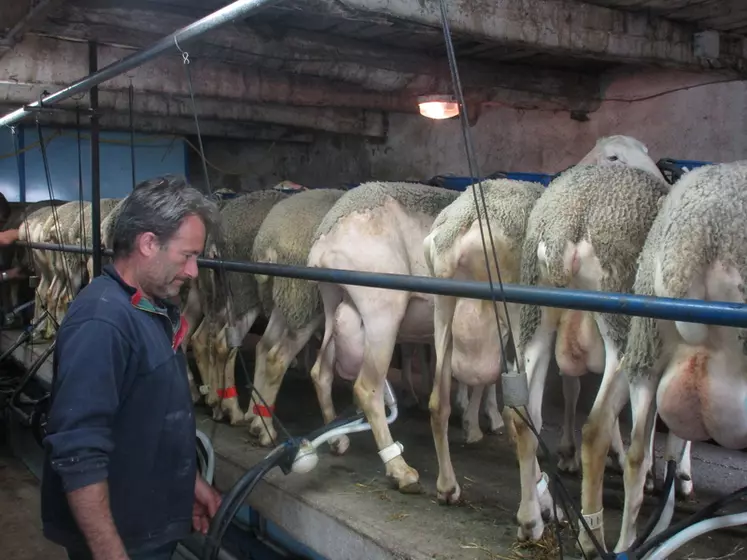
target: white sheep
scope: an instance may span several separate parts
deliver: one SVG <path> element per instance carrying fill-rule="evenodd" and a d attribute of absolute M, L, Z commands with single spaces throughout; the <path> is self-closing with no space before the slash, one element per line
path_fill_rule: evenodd
<path fill-rule="evenodd" d="M 482 436 L 478 421 L 480 396 L 487 385 L 489 393 L 488 400 L 494 401 L 490 426 L 495 432 L 504 425 L 497 408 L 495 385 L 499 378 L 502 362 L 495 308 L 492 301 L 435 295 L 434 332 L 437 361 L 434 385 L 430 401 L 433 433 L 439 464 L 437 487 L 439 502 L 454 503 L 460 499 L 460 489 L 450 458 L 448 442 L 448 427 L 452 376 L 465 387 L 472 386 L 474 399 L 464 415 L 468 442 L 480 440 Z M 424 252 L 430 273 L 433 277 L 488 281 L 487 266 L 482 242 L 483 236 L 487 245 L 491 274 L 498 294 L 498 276 L 492 251 L 484 207 L 479 204 L 482 233 L 474 200 L 476 185 L 472 185 L 438 215 L 423 243 Z M 529 214 L 545 189 L 541 184 L 504 179 L 482 182 L 489 223 L 502 281 L 506 283 L 517 283 L 519 279 L 522 246 Z M 510 333 L 504 308 L 499 297 L 497 308 L 504 348 L 508 341 Z M 518 304 L 507 303 L 512 329 L 518 329 Z"/>
<path fill-rule="evenodd" d="M 651 449 L 652 428 L 657 412 L 670 431 L 665 460 L 685 461 L 689 454 L 684 442 L 712 439 L 724 447 L 737 450 L 747 447 L 747 412 L 744 405 L 747 392 L 747 333 L 745 329 L 633 316 L 621 368 L 626 377 L 616 380 L 616 385 L 629 384 L 633 425 L 625 466 L 625 498 L 622 529 L 615 551 L 627 549 L 636 538 L 635 523 L 642 503 L 645 474 L 652 460 Z M 634 286 L 636 295 L 694 299 L 745 304 L 745 282 L 747 278 L 747 237 L 744 226 L 744 217 L 747 210 L 747 160 L 706 166 L 687 173 L 674 185 L 651 229 L 642 251 Z M 622 390 L 610 384 L 606 391 L 612 414 L 624 405 Z M 601 447 L 594 447 L 589 453 L 601 454 Z M 684 475 L 678 467 L 677 480 Z"/>
<path fill-rule="evenodd" d="M 256 347 L 254 377 L 254 386 L 266 403 L 261 402 L 254 393 L 246 417 L 251 422 L 250 433 L 259 437 L 261 445 L 269 446 L 277 437 L 270 412 L 274 407 L 278 391 L 289 365 L 323 323 L 324 315 L 317 284 L 301 279 L 255 275 L 265 317 L 269 317 L 268 325 Z M 269 212 L 263 221 L 255 237 L 251 259 L 257 262 L 305 266 L 316 230 L 326 214 L 345 192 L 337 189 L 314 189 L 303 191 L 277 203 Z M 318 359 L 311 371 L 325 423 L 336 418 L 331 396 L 331 385 L 321 386 L 318 382 Z M 344 436 L 330 443 L 333 451 L 343 453 L 349 444 L 348 438 Z"/>
<path fill-rule="evenodd" d="M 206 395 L 206 405 L 213 407 L 213 419 L 221 420 L 225 411 L 229 414 L 231 424 L 244 423 L 244 414 L 239 406 L 235 383 L 235 361 L 242 342 L 261 312 L 261 304 L 254 275 L 235 272 L 224 272 L 201 269 L 199 275 L 200 308 L 204 316 L 202 321 L 191 337 L 192 348 L 203 384 L 202 392 Z M 220 258 L 227 260 L 244 260 L 251 253 L 255 236 L 264 219 L 275 204 L 290 195 L 274 190 L 263 190 L 248 193 L 223 201 L 220 211 L 222 244 L 211 238 L 206 241 L 205 257 Z M 228 297 L 223 287 L 229 287 L 232 297 Z M 234 323 L 229 330 L 229 319 Z M 225 274 L 225 281 L 220 277 Z"/>
<path fill-rule="evenodd" d="M 75 259 L 80 259 L 80 255 L 73 253 L 68 253 L 57 251 L 50 251 L 49 261 L 52 278 L 47 292 L 41 295 L 52 318 L 59 324 L 63 317 L 64 308 L 60 303 L 71 301 L 75 294 L 71 292 L 72 288 L 70 280 L 71 271 L 69 263 Z M 42 242 L 56 244 L 68 244 L 70 228 L 81 212 L 91 202 L 81 201 L 72 201 L 55 208 L 49 215 L 43 226 Z M 51 320 L 48 324 L 43 336 L 48 339 L 54 337 L 55 331 Z"/>
<path fill-rule="evenodd" d="M 69 290 L 65 287 L 65 283 L 59 284 L 59 295 L 52 296 L 57 298 L 57 318 L 58 322 L 62 321 L 71 302 L 82 286 L 84 280 L 87 264 L 90 260 L 91 269 L 88 275 L 89 280 L 93 277 L 92 270 L 92 255 L 87 255 L 72 253 L 62 253 L 62 258 L 58 258 L 55 262 L 57 266 L 56 274 L 72 283 Z M 81 208 L 80 202 L 70 202 L 79 207 L 71 222 L 63 233 L 64 244 L 91 249 L 93 245 L 92 206 L 90 202 L 84 201 Z M 101 198 L 100 203 L 100 215 L 103 227 L 103 222 L 116 206 L 120 203 L 122 199 L 108 198 Z M 61 267 L 64 259 L 66 268 Z"/>
<path fill-rule="evenodd" d="M 402 492 L 420 491 L 419 474 L 403 460 L 401 446 L 393 441 L 385 418 L 384 385 L 396 342 L 431 343 L 433 335 L 433 296 L 428 294 L 333 283 L 319 283 L 325 318 L 324 337 L 320 351 L 319 384 L 331 383 L 334 365 L 342 377 L 354 380 L 354 396 L 371 426 L 387 474 Z M 369 182 L 345 193 L 326 215 L 316 231 L 307 266 L 385 273 L 428 276 L 428 272 L 421 245 L 436 217 L 459 194 L 442 188 L 410 183 Z"/>
<path fill-rule="evenodd" d="M 47 302 L 46 298 L 53 278 L 51 259 L 53 255 L 53 251 L 37 249 L 31 249 L 31 265 L 38 280 L 34 298 L 35 302 L 32 323 L 37 324 L 46 310 Z M 42 207 L 34 210 L 32 208 L 18 226 L 20 241 L 33 242 L 39 243 L 44 241 L 44 225 L 53 212 L 53 207 L 58 207 L 62 204 L 56 204 Z M 45 317 L 32 336 L 32 340 L 37 341 L 46 337 L 46 333 L 51 330 L 50 319 Z"/>
<path fill-rule="evenodd" d="M 532 210 L 522 253 L 521 284 L 622 292 L 631 292 L 635 271 L 635 263 L 668 186 L 644 145 L 632 138 L 615 136 L 600 140 L 592 151 L 576 166 L 564 172 L 554 180 Z M 567 412 L 569 398 L 574 411 L 578 392 L 578 377 L 589 371 L 603 374 L 602 387 L 610 383 L 614 376 L 627 333 L 628 317 L 620 314 L 603 314 L 521 305 L 517 350 L 529 387 L 528 412 L 538 432 L 542 425 L 542 397 L 555 334 L 555 356 L 562 373 Z M 505 409 L 505 417 L 509 432 L 515 441 L 520 469 L 522 496 L 518 512 L 519 538 L 539 539 L 544 529 L 543 516 L 549 516 L 553 506 L 545 475 L 541 473 L 536 457 L 537 439 L 513 410 Z M 584 430 L 582 454 L 584 478 L 582 496 L 583 511 L 597 513 L 601 507 L 593 509 L 601 496 L 602 479 L 596 474 L 604 470 L 604 463 L 591 465 L 584 451 L 597 438 L 607 453 L 611 441 L 618 462 L 622 466 L 623 447 L 616 415 L 602 426 L 593 421 L 607 405 L 598 395 Z M 560 450 L 559 468 L 572 471 L 578 468 L 572 425 L 567 414 Z M 586 516 L 587 522 L 594 526 L 596 517 Z"/>

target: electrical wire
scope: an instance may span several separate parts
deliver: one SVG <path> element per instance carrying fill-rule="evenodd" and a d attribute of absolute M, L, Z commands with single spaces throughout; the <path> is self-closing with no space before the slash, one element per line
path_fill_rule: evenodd
<path fill-rule="evenodd" d="M 477 195 L 479 189 L 494 263 L 509 334 L 508 341 L 514 345 L 516 369 L 521 373 L 521 361 L 518 351 L 515 347 L 516 342 L 510 334 L 513 332 L 493 237 L 483 187 L 483 182 L 477 166 L 467 120 L 467 111 L 450 31 L 445 0 L 440 0 L 440 16 L 455 95 L 460 108 L 460 121 L 471 178 L 476 182 L 471 185 L 476 209 L 487 273 L 498 332 L 501 355 L 502 371 L 508 371 L 506 346 L 503 338 L 501 324 L 497 308 L 495 290 L 482 223 Z M 551 481 L 554 488 L 562 492 L 561 506 L 564 510 L 567 506 L 566 502 L 575 508 L 554 467 L 551 467 Z M 547 449 L 528 412 L 526 417 L 515 407 L 510 407 L 530 429 L 544 450 Z M 579 512 L 578 518 L 585 528 L 601 558 L 605 557 L 604 551 Z M 557 509 L 557 495 L 552 497 L 553 501 L 552 513 L 558 526 Z M 559 541 L 561 559 L 563 542 Z M 571 518 L 566 509 L 566 515 L 570 522 Z"/>
<path fill-rule="evenodd" d="M 182 50 L 175 38 L 175 45 L 182 57 L 189 90 L 202 167 L 205 183 L 209 196 L 213 196 L 200 128 L 198 114 L 190 68 L 190 61 L 188 52 Z M 249 378 L 248 370 L 242 354 L 239 350 L 237 356 L 240 368 L 250 393 L 256 395 L 257 398 L 270 413 L 272 419 L 290 441 L 291 435 L 275 414 Z M 225 298 L 225 309 L 228 326 L 235 328 L 236 320 L 232 315 L 234 298 L 230 283 L 227 278 L 225 269 L 222 265 L 214 273 L 220 280 Z M 221 256 L 224 252 L 223 240 L 220 235 L 215 235 L 214 239 L 217 255 L 222 264 L 223 259 Z M 271 434 L 264 416 L 259 417 L 267 434 Z M 217 422 L 213 427 L 211 437 L 214 441 L 217 430 Z M 273 446 L 277 446 L 275 439 L 271 436 Z M 223 399 L 221 395 L 218 405 L 220 407 Z"/>

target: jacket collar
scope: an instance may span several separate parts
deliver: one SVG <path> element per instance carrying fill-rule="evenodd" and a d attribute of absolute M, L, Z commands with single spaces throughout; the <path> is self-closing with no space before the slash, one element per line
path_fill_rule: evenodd
<path fill-rule="evenodd" d="M 158 299 L 153 303 L 145 296 L 141 290 L 130 285 L 123 280 L 117 271 L 113 264 L 106 264 L 102 269 L 102 274 L 108 276 L 118 283 L 121 288 L 130 296 L 130 301 L 133 307 L 146 312 L 165 316 L 170 320 L 174 334 L 173 345 L 174 348 L 178 347 L 181 343 L 189 328 L 188 323 L 178 307 L 169 301 Z"/>

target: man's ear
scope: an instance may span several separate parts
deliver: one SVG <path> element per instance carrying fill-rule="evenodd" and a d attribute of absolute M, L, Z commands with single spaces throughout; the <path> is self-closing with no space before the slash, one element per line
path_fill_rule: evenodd
<path fill-rule="evenodd" d="M 155 234 L 151 232 L 145 232 L 139 236 L 136 243 L 139 250 L 142 255 L 148 257 L 152 256 L 160 250 L 160 244 Z"/>

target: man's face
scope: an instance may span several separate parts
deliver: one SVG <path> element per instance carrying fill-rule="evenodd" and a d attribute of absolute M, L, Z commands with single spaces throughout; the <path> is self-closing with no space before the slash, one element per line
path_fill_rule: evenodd
<path fill-rule="evenodd" d="M 198 270 L 196 262 L 204 247 L 206 233 L 204 223 L 196 216 L 189 216 L 183 220 L 180 227 L 172 238 L 162 246 L 155 239 L 148 244 L 150 250 L 146 250 L 146 256 L 142 272 L 141 287 L 149 294 L 164 299 L 168 299 L 178 295 L 184 282 L 197 276 Z"/>

